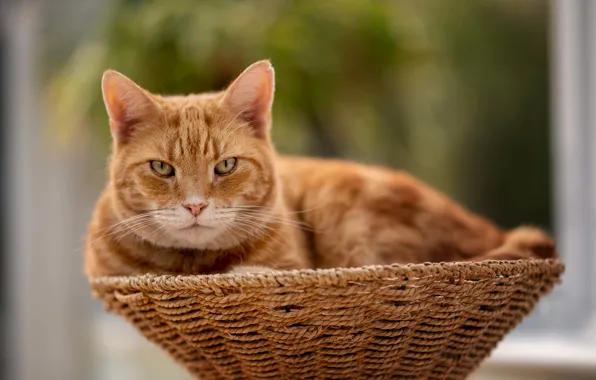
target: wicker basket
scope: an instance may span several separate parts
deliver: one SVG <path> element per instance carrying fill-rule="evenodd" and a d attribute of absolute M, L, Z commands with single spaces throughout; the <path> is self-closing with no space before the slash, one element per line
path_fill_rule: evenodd
<path fill-rule="evenodd" d="M 463 379 L 487 357 L 498 342 L 532 310 L 540 298 L 557 283 L 564 268 L 560 262 L 552 260 L 488 261 L 480 263 L 444 263 L 366 267 L 352 269 L 312 270 L 240 275 L 107 277 L 90 279 L 95 294 L 103 298 L 108 309 L 120 315 L 136 326 L 147 338 L 160 346 L 194 375 L 203 379 Z"/>

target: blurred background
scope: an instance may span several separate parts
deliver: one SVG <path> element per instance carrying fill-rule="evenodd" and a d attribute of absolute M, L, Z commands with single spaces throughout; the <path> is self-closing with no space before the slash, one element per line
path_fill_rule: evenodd
<path fill-rule="evenodd" d="M 0 306 L 4 347 L 0 369 L 6 379 L 115 380 L 189 379 L 185 373 L 120 319 L 105 313 L 100 302 L 92 300 L 82 270 L 82 243 L 93 204 L 103 186 L 110 137 L 100 89 L 101 73 L 109 67 L 120 71 L 151 91 L 165 94 L 199 92 L 223 88 L 251 62 L 270 57 L 277 74 L 273 137 L 280 152 L 345 158 L 407 170 L 472 209 L 508 228 L 525 222 L 543 227 L 556 235 L 567 267 L 564 282 L 498 349 L 476 375 L 474 379 L 596 379 L 596 229 L 596 2 L 588 0 L 385 1 L 335 0 L 190 1 L 88 0 L 0 1 L 0 106 L 3 175 L 0 180 L 2 294 Z"/>

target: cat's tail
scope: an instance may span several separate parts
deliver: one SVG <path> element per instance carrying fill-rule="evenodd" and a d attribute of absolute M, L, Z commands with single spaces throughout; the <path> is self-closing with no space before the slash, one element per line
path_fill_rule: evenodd
<path fill-rule="evenodd" d="M 542 230 L 534 227 L 523 226 L 512 230 L 505 232 L 503 243 L 502 245 L 488 252 L 473 259 L 473 261 L 492 260 L 540 259 L 558 258 L 558 254 L 554 240 L 548 234 Z"/>

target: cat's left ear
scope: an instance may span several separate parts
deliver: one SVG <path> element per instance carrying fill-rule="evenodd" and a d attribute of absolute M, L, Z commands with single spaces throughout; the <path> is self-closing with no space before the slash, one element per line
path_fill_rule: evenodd
<path fill-rule="evenodd" d="M 274 71 L 272 66 L 268 60 L 263 60 L 255 63 L 248 67 L 227 89 L 221 101 L 221 105 L 231 111 L 238 120 L 246 122 L 252 129 L 256 137 L 263 138 L 267 137 L 271 126 L 271 110 L 274 97 Z"/>

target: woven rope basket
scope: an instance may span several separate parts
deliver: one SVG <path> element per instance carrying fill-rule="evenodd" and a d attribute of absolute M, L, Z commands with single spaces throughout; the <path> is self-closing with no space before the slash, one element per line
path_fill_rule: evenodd
<path fill-rule="evenodd" d="M 240 275 L 107 277 L 90 279 L 95 294 L 103 298 L 108 309 L 120 315 L 138 328 L 146 338 L 160 346 L 199 379 L 463 379 L 478 366 L 504 336 L 532 310 L 540 298 L 551 290 L 563 271 L 563 264 L 553 260 L 489 261 L 479 263 L 443 263 L 381 266 L 347 269 L 293 271 Z"/>

